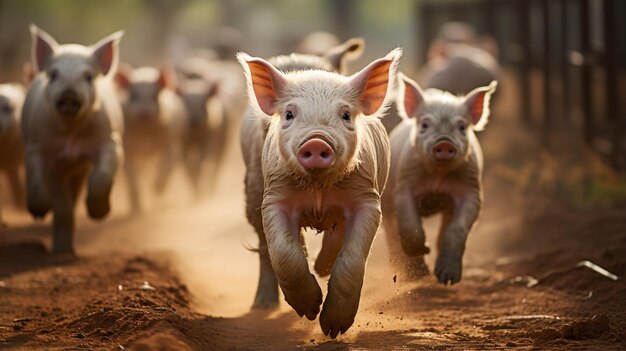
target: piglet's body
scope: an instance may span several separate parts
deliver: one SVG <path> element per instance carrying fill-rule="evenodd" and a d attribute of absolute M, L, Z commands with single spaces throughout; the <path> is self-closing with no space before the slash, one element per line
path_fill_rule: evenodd
<path fill-rule="evenodd" d="M 122 155 L 122 111 L 111 81 L 109 72 L 115 72 L 118 54 L 117 48 L 121 33 L 116 33 L 89 47 L 77 45 L 59 45 L 46 33 L 33 26 L 31 30 L 33 37 L 33 63 L 38 73 L 28 91 L 22 114 L 22 129 L 25 145 L 25 154 L 28 210 L 36 217 L 44 217 L 49 210 L 53 211 L 53 252 L 62 253 L 73 252 L 74 207 L 82 185 L 87 177 L 87 208 L 90 218 L 101 219 L 110 211 L 109 198 L 114 176 Z"/>
<path fill-rule="evenodd" d="M 453 284 L 461 281 L 462 259 L 467 237 L 482 208 L 482 174 L 483 162 L 481 149 L 473 130 L 482 130 L 487 121 L 490 97 L 496 86 L 495 81 L 487 87 L 477 88 L 464 97 L 459 97 L 434 89 L 423 92 L 415 82 L 405 77 L 399 105 L 405 120 L 394 129 L 390 136 L 392 159 L 389 183 L 383 199 L 384 226 L 393 256 L 408 275 L 425 268 L 422 255 L 429 253 L 422 224 L 422 218 L 439 213 L 443 215 L 438 241 L 438 257 L 435 268 L 435 274 L 441 284 Z"/>
<path fill-rule="evenodd" d="M 124 146 L 126 155 L 125 172 L 127 177 L 131 211 L 136 214 L 142 210 L 139 182 L 142 160 L 158 158 L 157 173 L 154 189 L 159 193 L 164 190 L 171 174 L 181 154 L 181 145 L 183 133 L 187 122 L 186 110 L 182 100 L 174 91 L 171 73 L 164 69 L 160 70 L 152 67 L 140 67 L 133 70 L 126 65 L 116 74 L 116 81 L 121 90 L 125 129 Z"/>
<path fill-rule="evenodd" d="M 389 81 L 394 75 L 400 52 L 395 50 L 385 58 L 377 60 L 353 76 L 347 77 L 321 70 L 292 71 L 284 74 L 267 61 L 240 53 L 239 58 L 248 78 L 250 95 L 257 120 L 251 120 L 242 129 L 242 147 L 247 168 L 246 181 L 248 216 L 257 231 L 265 234 L 261 241 L 261 275 L 255 304 L 265 302 L 268 308 L 277 302 L 276 279 L 284 294 L 285 299 L 300 316 L 314 320 L 321 309 L 322 293 L 317 281 L 309 270 L 301 229 L 310 227 L 324 232 L 323 246 L 315 264 L 315 270 L 322 276 L 330 275 L 328 293 L 319 319 L 323 332 L 333 338 L 346 331 L 353 323 L 358 307 L 367 257 L 381 218 L 380 197 L 386 182 L 389 164 L 389 145 L 385 130 L 376 116 L 384 112 Z M 255 218 L 254 205 L 260 201 L 260 219 Z M 263 192 L 251 191 L 255 184 L 262 187 Z"/>
<path fill-rule="evenodd" d="M 17 207 L 22 207 L 24 203 L 24 191 L 22 182 L 20 178 L 19 171 L 23 163 L 23 143 L 20 130 L 21 111 L 25 96 L 24 86 L 18 84 L 0 84 L 0 169 L 7 177 L 12 192 L 14 203 Z M 2 217 L 0 212 L 0 225 L 2 225 Z"/>

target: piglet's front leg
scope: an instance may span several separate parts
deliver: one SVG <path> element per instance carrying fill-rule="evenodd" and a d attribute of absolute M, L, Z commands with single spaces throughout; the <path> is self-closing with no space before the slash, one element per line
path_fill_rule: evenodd
<path fill-rule="evenodd" d="M 380 224 L 381 216 L 380 205 L 378 201 L 361 206 L 348 221 L 344 245 L 334 265 L 329 282 L 327 295 L 320 318 L 320 324 L 324 334 L 336 338 L 339 333 L 345 333 L 352 325 L 359 306 L 360 296 L 364 278 L 366 262 L 374 238 Z"/>
<path fill-rule="evenodd" d="M 26 181 L 27 199 L 27 206 L 30 213 L 36 218 L 42 218 L 50 211 L 52 204 L 47 185 L 45 181 L 47 175 L 47 171 L 44 165 L 44 160 L 39 146 L 32 145 L 26 147 L 25 154 Z"/>
<path fill-rule="evenodd" d="M 305 315 L 310 320 L 314 320 L 319 312 L 322 301 L 322 292 L 315 278 L 311 273 L 301 244 L 298 239 L 299 227 L 293 223 L 285 210 L 278 204 L 271 204 L 264 200 L 262 208 L 263 225 L 272 267 L 287 302 L 301 316 Z"/>
<path fill-rule="evenodd" d="M 410 256 L 429 254 L 430 250 L 425 241 L 425 233 L 422 226 L 421 220 L 419 216 L 411 190 L 407 188 L 400 187 L 394 194 L 394 204 L 396 211 L 397 225 L 400 242 L 404 252 Z"/>
<path fill-rule="evenodd" d="M 110 205 L 109 198 L 113 182 L 113 178 L 117 170 L 119 163 L 119 157 L 121 151 L 118 143 L 110 141 L 103 146 L 96 158 L 94 168 L 88 180 L 87 193 L 87 197 L 86 201 L 89 217 L 96 219 L 100 219 L 106 216 L 110 210 Z"/>
<path fill-rule="evenodd" d="M 435 267 L 435 274 L 439 282 L 444 285 L 457 283 L 461 280 L 462 270 L 462 258 L 465 248 L 466 241 L 469 233 L 480 212 L 482 202 L 479 194 L 464 195 L 464 197 L 457 201 L 452 219 L 449 223 L 446 228 L 442 228 L 442 233 L 443 237 L 439 239 L 439 253 Z"/>

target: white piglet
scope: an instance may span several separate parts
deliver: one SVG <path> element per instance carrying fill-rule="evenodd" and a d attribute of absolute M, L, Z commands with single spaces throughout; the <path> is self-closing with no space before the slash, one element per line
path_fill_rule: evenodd
<path fill-rule="evenodd" d="M 435 268 L 435 274 L 441 284 L 454 284 L 460 281 L 462 270 L 462 259 L 468 234 L 478 217 L 482 206 L 482 176 L 483 160 L 481 148 L 474 132 L 482 130 L 487 123 L 490 99 L 496 88 L 495 80 L 488 86 L 476 88 L 465 96 L 459 97 L 443 91 L 432 89 L 424 91 L 412 80 L 399 74 L 402 85 L 399 103 L 399 109 L 405 120 L 396 127 L 390 135 L 392 158 L 389 182 L 383 200 L 384 226 L 392 254 L 407 274 L 426 268 L 422 257 L 430 251 L 426 244 L 422 218 L 441 212 L 442 220 L 438 241 L 438 256 Z"/>
<path fill-rule="evenodd" d="M 12 193 L 15 206 L 20 208 L 24 207 L 24 193 L 23 184 L 20 175 L 20 169 L 23 164 L 23 144 L 21 136 L 20 127 L 21 111 L 25 96 L 25 89 L 21 84 L 9 83 L 0 85 L 0 171 L 7 176 L 8 183 Z M 0 210 L 0 226 L 3 226 L 2 216 Z"/>
<path fill-rule="evenodd" d="M 248 80 L 250 100 L 258 118 L 266 122 L 267 132 L 259 122 L 257 132 L 249 134 L 247 141 L 241 141 L 244 148 L 262 144 L 262 168 L 255 178 L 264 188 L 261 208 L 262 222 L 270 263 L 276 278 L 268 274 L 260 276 L 259 288 L 265 284 L 268 291 L 278 281 L 286 300 L 300 316 L 315 319 L 322 303 L 322 292 L 315 277 L 310 273 L 301 229 L 308 227 L 324 232 L 322 248 L 315 265 L 316 271 L 322 276 L 330 275 L 327 294 L 320 316 L 320 324 L 323 332 L 333 338 L 349 329 L 357 313 L 367 260 L 372 243 L 381 220 L 381 197 L 388 175 L 390 151 L 387 134 L 378 118 L 386 110 L 390 83 L 394 77 L 401 51 L 396 49 L 383 58 L 376 60 L 359 72 L 349 77 L 321 70 L 310 70 L 281 72 L 270 63 L 260 58 L 253 58 L 243 53 L 238 55 Z"/>
<path fill-rule="evenodd" d="M 25 159 L 28 209 L 36 217 L 44 217 L 51 209 L 53 213 L 53 237 L 52 250 L 56 253 L 73 253 L 74 207 L 82 185 L 87 178 L 87 192 L 86 203 L 89 216 L 95 219 L 100 219 L 107 215 L 110 209 L 109 196 L 122 154 L 122 111 L 111 81 L 112 74 L 116 69 L 118 58 L 118 43 L 123 33 L 117 32 L 88 47 L 75 44 L 60 45 L 49 35 L 33 25 L 31 29 L 33 42 L 32 51 L 32 62 L 37 73 L 28 91 L 22 114 L 22 129 L 25 146 Z"/>

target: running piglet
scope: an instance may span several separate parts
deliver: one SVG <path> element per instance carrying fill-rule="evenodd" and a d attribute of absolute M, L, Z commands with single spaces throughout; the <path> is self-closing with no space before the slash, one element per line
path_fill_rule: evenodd
<path fill-rule="evenodd" d="M 33 43 L 32 48 L 32 63 L 36 75 L 28 90 L 22 113 L 22 130 L 25 146 L 26 183 L 27 187 L 27 206 L 32 215 L 40 218 L 45 216 L 49 211 L 53 211 L 53 234 L 52 251 L 56 253 L 73 253 L 74 208 L 83 183 L 87 180 L 86 206 L 90 218 L 101 219 L 110 212 L 110 195 L 114 177 L 122 157 L 122 134 L 123 128 L 122 111 L 110 78 L 116 70 L 118 58 L 118 43 L 123 33 L 117 32 L 88 47 L 75 44 L 60 45 L 50 35 L 33 25 L 31 29 Z"/>
<path fill-rule="evenodd" d="M 268 61 L 243 54 L 237 55 L 247 76 L 249 96 L 257 118 L 266 122 L 257 124 L 257 132 L 248 134 L 241 144 L 245 155 L 247 149 L 262 144 L 261 169 L 254 174 L 247 174 L 247 181 L 253 178 L 264 187 L 261 209 L 262 226 L 267 242 L 268 258 L 275 275 L 261 275 L 259 286 L 266 284 L 269 290 L 277 280 L 286 300 L 300 316 L 315 319 L 322 303 L 322 292 L 315 277 L 310 273 L 304 242 L 302 228 L 310 227 L 324 233 L 322 248 L 315 263 L 316 272 L 322 276 L 330 275 L 327 295 L 320 314 L 320 324 L 323 332 L 333 338 L 347 331 L 353 323 L 359 304 L 367 257 L 381 219 L 381 197 L 388 175 L 390 151 L 387 134 L 378 118 L 387 108 L 389 90 L 402 51 L 398 49 L 391 52 L 385 57 L 374 61 L 359 72 L 348 77 L 322 70 L 295 70 L 284 74 Z M 253 158 L 244 156 L 250 163 Z"/>
<path fill-rule="evenodd" d="M 411 275 L 420 275 L 428 271 L 422 256 L 430 252 L 426 242 L 421 218 L 441 213 L 442 219 L 439 236 L 437 241 L 438 253 L 434 273 L 441 284 L 456 284 L 462 279 L 462 259 L 468 235 L 479 215 L 483 202 L 482 181 L 483 158 L 481 148 L 474 132 L 482 130 L 488 122 L 490 99 L 496 88 L 496 81 L 487 86 L 477 88 L 461 98 L 444 91 L 432 89 L 424 91 L 412 80 L 400 74 L 401 86 L 398 105 L 404 120 L 390 134 L 392 158 L 388 187 L 383 198 L 384 226 L 392 257 L 405 273 Z"/>

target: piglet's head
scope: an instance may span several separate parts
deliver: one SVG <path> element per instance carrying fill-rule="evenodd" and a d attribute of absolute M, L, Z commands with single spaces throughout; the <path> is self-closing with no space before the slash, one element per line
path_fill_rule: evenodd
<path fill-rule="evenodd" d="M 160 95 L 165 89 L 176 90 L 176 84 L 174 78 L 174 73 L 168 68 L 164 67 L 159 69 L 154 67 L 144 66 L 145 67 L 134 68 L 127 63 L 123 63 L 115 76 L 115 80 L 118 86 L 123 93 L 122 99 L 127 120 L 143 123 L 149 123 L 158 121 L 160 113 Z"/>
<path fill-rule="evenodd" d="M 400 74 L 401 87 L 399 98 L 399 109 L 405 118 L 413 119 L 415 123 L 411 138 L 411 142 L 418 153 L 438 166 L 447 167 L 457 166 L 466 160 L 469 149 L 469 139 L 474 132 L 482 130 L 487 123 L 490 112 L 489 107 L 491 96 L 495 91 L 497 84 L 494 80 L 490 85 L 477 88 L 461 98 L 446 92 L 431 89 L 424 92 L 417 83 L 404 75 Z"/>
<path fill-rule="evenodd" d="M 74 44 L 59 45 L 50 35 L 32 24 L 30 28 L 32 39 L 32 63 L 34 72 L 43 72 L 46 80 L 45 94 L 48 101 L 53 110 L 65 120 L 71 120 L 84 115 L 92 108 L 97 100 L 96 81 L 116 71 L 118 56 L 118 45 L 123 33 L 117 32 L 88 47 Z"/>
<path fill-rule="evenodd" d="M 357 73 L 348 77 L 339 74 L 317 70 L 296 71 L 285 74 L 261 58 L 254 58 L 242 53 L 237 56 L 245 71 L 248 82 L 251 105 L 265 117 L 270 125 L 264 153 L 275 153 L 295 176 L 311 183 L 330 185 L 352 170 L 359 162 L 359 147 L 364 138 L 365 125 L 372 122 L 387 109 L 388 92 L 401 54 L 400 48 L 392 51 L 385 57 L 374 61 Z"/>

